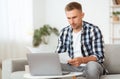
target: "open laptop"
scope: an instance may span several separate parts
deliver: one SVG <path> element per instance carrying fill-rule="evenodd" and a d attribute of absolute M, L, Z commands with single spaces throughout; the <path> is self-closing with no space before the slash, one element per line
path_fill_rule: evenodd
<path fill-rule="evenodd" d="M 28 62 L 30 69 L 30 71 L 31 75 L 36 76 L 55 76 L 62 75 L 62 71 L 60 62 L 58 53 L 28 53 L 27 56 Z"/>

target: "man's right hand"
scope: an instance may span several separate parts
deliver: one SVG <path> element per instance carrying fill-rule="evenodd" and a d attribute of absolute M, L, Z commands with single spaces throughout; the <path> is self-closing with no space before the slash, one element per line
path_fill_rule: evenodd
<path fill-rule="evenodd" d="M 68 63 L 72 65 L 72 66 L 76 66 L 76 67 L 80 66 L 81 63 L 82 65 L 82 57 L 77 57 L 75 58 L 74 58 L 70 60 L 68 60 Z"/>
<path fill-rule="evenodd" d="M 72 65 L 72 66 L 76 66 L 77 67 L 81 65 L 79 64 L 83 64 L 84 62 L 84 64 L 89 62 L 90 61 L 97 61 L 97 58 L 94 56 L 89 56 L 87 57 L 77 57 L 70 60 L 68 60 L 68 63 Z"/>

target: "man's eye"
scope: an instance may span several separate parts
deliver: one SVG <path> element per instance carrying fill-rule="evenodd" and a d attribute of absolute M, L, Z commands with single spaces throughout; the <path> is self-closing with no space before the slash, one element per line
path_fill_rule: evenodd
<path fill-rule="evenodd" d="M 77 18 L 78 17 L 73 17 L 73 19 Z"/>
<path fill-rule="evenodd" d="M 71 19 L 69 18 L 68 18 L 66 19 Z"/>

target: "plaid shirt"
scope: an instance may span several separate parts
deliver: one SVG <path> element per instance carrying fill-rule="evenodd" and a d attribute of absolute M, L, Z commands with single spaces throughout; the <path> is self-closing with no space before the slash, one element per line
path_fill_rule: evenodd
<path fill-rule="evenodd" d="M 88 56 L 93 55 L 97 57 L 97 62 L 99 63 L 103 63 L 104 59 L 104 50 L 103 52 L 104 47 L 103 42 L 104 44 L 103 39 L 103 37 L 100 30 L 97 26 L 94 26 L 94 25 L 87 22 L 83 21 L 83 24 L 81 36 L 81 42 L 80 40 L 81 44 L 81 52 L 84 57 Z M 61 53 L 68 52 L 69 56 L 72 58 L 74 58 L 73 49 L 74 51 L 73 46 L 73 38 L 72 34 L 73 28 L 72 30 L 71 26 L 66 26 L 68 27 L 63 28 L 60 34 L 58 41 L 58 45 L 56 51 L 57 53 Z"/>

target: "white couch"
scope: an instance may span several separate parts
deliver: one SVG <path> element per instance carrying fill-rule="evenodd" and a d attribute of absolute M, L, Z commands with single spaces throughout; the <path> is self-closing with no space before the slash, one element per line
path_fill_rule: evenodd
<path fill-rule="evenodd" d="M 109 72 L 109 74 L 107 75 L 100 76 L 102 77 L 99 79 L 120 79 L 120 60 L 119 62 L 120 54 L 120 45 L 105 45 L 105 55 L 106 59 L 104 63 L 105 66 Z M 26 59 L 8 59 L 4 61 L 3 60 L 2 67 L 2 79 L 24 79 L 23 76 L 23 75 L 25 72 L 25 65 L 26 65 L 28 64 Z M 80 77 L 76 78 L 79 79 L 84 79 L 86 78 Z"/>

